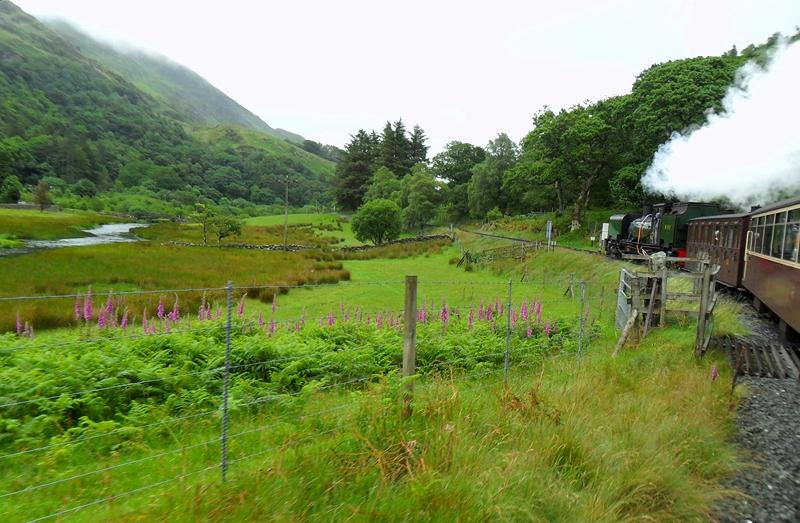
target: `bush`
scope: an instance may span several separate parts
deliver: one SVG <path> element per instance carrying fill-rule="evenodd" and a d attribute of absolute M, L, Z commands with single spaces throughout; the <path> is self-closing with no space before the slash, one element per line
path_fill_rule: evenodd
<path fill-rule="evenodd" d="M 358 241 L 372 241 L 376 246 L 397 238 L 401 231 L 401 211 L 398 205 L 392 201 L 383 199 L 375 199 L 363 205 L 352 219 L 352 229 Z"/>

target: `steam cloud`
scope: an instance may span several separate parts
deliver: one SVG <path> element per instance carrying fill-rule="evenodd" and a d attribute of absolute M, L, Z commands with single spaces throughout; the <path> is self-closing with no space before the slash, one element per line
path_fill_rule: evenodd
<path fill-rule="evenodd" d="M 643 179 L 643 184 L 648 190 L 676 196 L 685 200 L 707 200 L 724 199 L 743 208 L 752 203 L 767 203 L 800 191 L 800 42 L 792 45 L 782 42 L 773 52 L 764 68 L 753 62 L 748 62 L 738 72 L 734 84 L 728 89 L 720 112 L 709 112 L 705 125 L 682 134 L 674 133 L 670 140 L 659 147 Z"/>

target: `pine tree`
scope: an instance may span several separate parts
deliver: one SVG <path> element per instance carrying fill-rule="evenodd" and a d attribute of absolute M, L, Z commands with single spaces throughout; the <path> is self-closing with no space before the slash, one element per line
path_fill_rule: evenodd
<path fill-rule="evenodd" d="M 336 183 L 335 190 L 337 202 L 345 209 L 354 210 L 361 205 L 375 166 L 379 150 L 379 140 L 375 133 L 369 134 L 362 129 L 355 136 L 351 136 L 351 140 L 347 145 L 342 159 L 336 169 Z"/>
<path fill-rule="evenodd" d="M 380 165 L 384 166 L 402 178 L 410 171 L 411 167 L 414 163 L 411 158 L 411 144 L 406 134 L 406 130 L 401 118 L 393 125 L 389 122 L 386 123 L 383 133 L 381 143 Z"/>
<path fill-rule="evenodd" d="M 427 153 L 429 148 L 425 144 L 427 138 L 423 130 L 419 125 L 415 125 L 411 134 L 410 145 L 410 160 L 412 164 L 421 163 L 427 164 Z"/>

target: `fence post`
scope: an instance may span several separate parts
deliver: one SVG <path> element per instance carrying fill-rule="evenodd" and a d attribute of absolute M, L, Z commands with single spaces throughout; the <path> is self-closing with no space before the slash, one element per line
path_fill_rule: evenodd
<path fill-rule="evenodd" d="M 508 299 L 506 312 L 507 314 L 506 339 L 504 362 L 504 385 L 508 387 L 508 379 L 510 360 L 510 344 L 511 328 L 512 306 L 512 279 L 509 277 L 508 286 Z"/>
<path fill-rule="evenodd" d="M 407 275 L 405 279 L 405 289 L 404 322 L 405 330 L 403 352 L 403 362 L 402 373 L 404 378 L 408 378 L 415 374 L 416 346 L 417 293 L 417 276 L 411 276 Z M 403 398 L 403 417 L 406 418 L 411 415 L 411 402 L 413 395 L 413 381 L 409 380 L 406 384 L 406 388 Z"/>
<path fill-rule="evenodd" d="M 227 452 L 228 434 L 228 404 L 230 373 L 231 359 L 231 341 L 232 319 L 233 291 L 233 284 L 230 280 L 226 286 L 226 328 L 224 371 L 222 409 L 221 438 L 221 478 L 222 482 L 226 481 L 227 470 L 228 466 Z"/>
<path fill-rule="evenodd" d="M 583 346 L 584 328 L 585 320 L 584 316 L 585 312 L 585 305 L 586 285 L 585 281 L 581 281 L 579 285 L 580 305 L 580 311 L 578 341 L 578 357 L 580 358 L 582 352 Z"/>
<path fill-rule="evenodd" d="M 710 264 L 705 259 L 702 266 L 703 268 L 702 283 L 698 319 L 698 323 L 696 337 L 696 354 L 700 355 L 705 339 L 705 335 L 707 324 L 707 314 L 711 277 L 711 269 Z"/>

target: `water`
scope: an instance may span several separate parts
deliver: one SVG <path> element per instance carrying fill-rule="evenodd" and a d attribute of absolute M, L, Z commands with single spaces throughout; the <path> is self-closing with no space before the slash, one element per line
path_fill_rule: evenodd
<path fill-rule="evenodd" d="M 72 238 L 68 238 L 56 240 L 32 240 L 26 241 L 26 247 L 34 249 L 43 248 L 70 247 L 99 245 L 103 244 L 133 242 L 140 240 L 129 231 L 134 228 L 147 226 L 145 224 L 133 223 L 113 223 L 99 226 L 95 228 L 83 230 L 91 236 Z"/>

